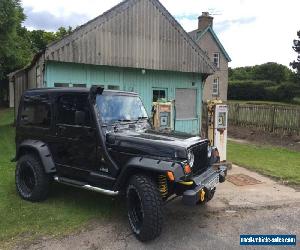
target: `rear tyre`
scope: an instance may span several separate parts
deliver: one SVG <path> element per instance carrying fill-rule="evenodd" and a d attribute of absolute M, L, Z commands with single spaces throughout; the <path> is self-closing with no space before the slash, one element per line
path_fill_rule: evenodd
<path fill-rule="evenodd" d="M 162 207 L 162 199 L 156 185 L 152 179 L 146 176 L 142 175 L 135 175 L 131 177 L 131 178 L 127 187 L 126 194 L 128 214 L 129 221 L 131 228 L 135 235 L 139 240 L 144 242 L 152 240 L 159 236 L 161 232 L 162 228 L 163 220 Z"/>
<path fill-rule="evenodd" d="M 16 168 L 15 176 L 16 188 L 18 193 L 22 199 L 30 201 L 35 202 L 41 201 L 46 199 L 48 194 L 50 182 L 50 176 L 45 173 L 44 168 L 38 157 L 29 153 L 28 155 L 23 155 L 18 161 Z"/>

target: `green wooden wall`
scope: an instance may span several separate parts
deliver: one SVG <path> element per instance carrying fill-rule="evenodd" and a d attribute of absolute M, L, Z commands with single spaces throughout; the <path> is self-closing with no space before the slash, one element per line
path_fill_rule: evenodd
<path fill-rule="evenodd" d="M 139 69 L 125 68 L 102 66 L 67 63 L 49 62 L 48 60 L 45 70 L 45 85 L 48 87 L 54 87 L 54 83 L 66 83 L 71 85 L 74 84 L 86 84 L 90 86 L 95 84 L 100 85 L 104 85 L 107 89 L 108 85 L 119 86 L 120 90 L 131 91 L 139 93 L 146 107 L 148 114 L 151 115 L 152 97 L 152 88 L 167 89 L 167 98 L 170 100 L 175 99 L 176 88 L 192 88 L 197 90 L 197 117 L 194 119 L 176 120 L 175 130 L 195 134 L 199 134 L 201 123 L 200 123 L 202 107 L 202 92 L 201 75 L 199 74 L 164 71 L 143 70 Z"/>

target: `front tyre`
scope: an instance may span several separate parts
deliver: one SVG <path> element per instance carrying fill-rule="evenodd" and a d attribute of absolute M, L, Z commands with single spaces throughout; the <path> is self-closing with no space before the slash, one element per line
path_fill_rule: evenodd
<path fill-rule="evenodd" d="M 128 214 L 129 222 L 132 230 L 136 236 L 139 240 L 144 242 L 152 240 L 159 236 L 161 232 L 163 222 L 162 205 L 162 201 L 161 196 L 154 181 L 149 177 L 142 175 L 135 175 L 131 177 L 131 178 L 127 187 L 126 193 Z"/>
<path fill-rule="evenodd" d="M 47 198 L 50 182 L 50 177 L 45 173 L 44 168 L 38 157 L 32 154 L 28 154 L 22 156 L 18 161 L 16 168 L 15 177 L 16 187 L 17 191 L 22 199 L 34 202 L 41 201 Z"/>

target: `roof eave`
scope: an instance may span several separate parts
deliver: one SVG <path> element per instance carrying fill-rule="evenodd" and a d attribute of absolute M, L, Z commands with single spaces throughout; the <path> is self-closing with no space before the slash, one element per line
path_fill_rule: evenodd
<path fill-rule="evenodd" d="M 229 63 L 230 62 L 232 61 L 229 55 L 218 38 L 216 34 L 212 28 L 211 26 L 208 26 L 205 30 L 200 33 L 196 40 L 197 41 L 198 41 L 203 37 L 206 32 L 210 32 L 213 37 L 215 40 L 220 49 Z"/>

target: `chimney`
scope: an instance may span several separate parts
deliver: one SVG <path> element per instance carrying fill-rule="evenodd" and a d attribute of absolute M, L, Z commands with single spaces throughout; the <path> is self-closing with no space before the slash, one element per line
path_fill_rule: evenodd
<path fill-rule="evenodd" d="M 209 26 L 213 26 L 213 17 L 209 15 L 209 12 L 202 12 L 202 15 L 198 17 L 198 30 L 202 31 L 206 29 Z"/>

